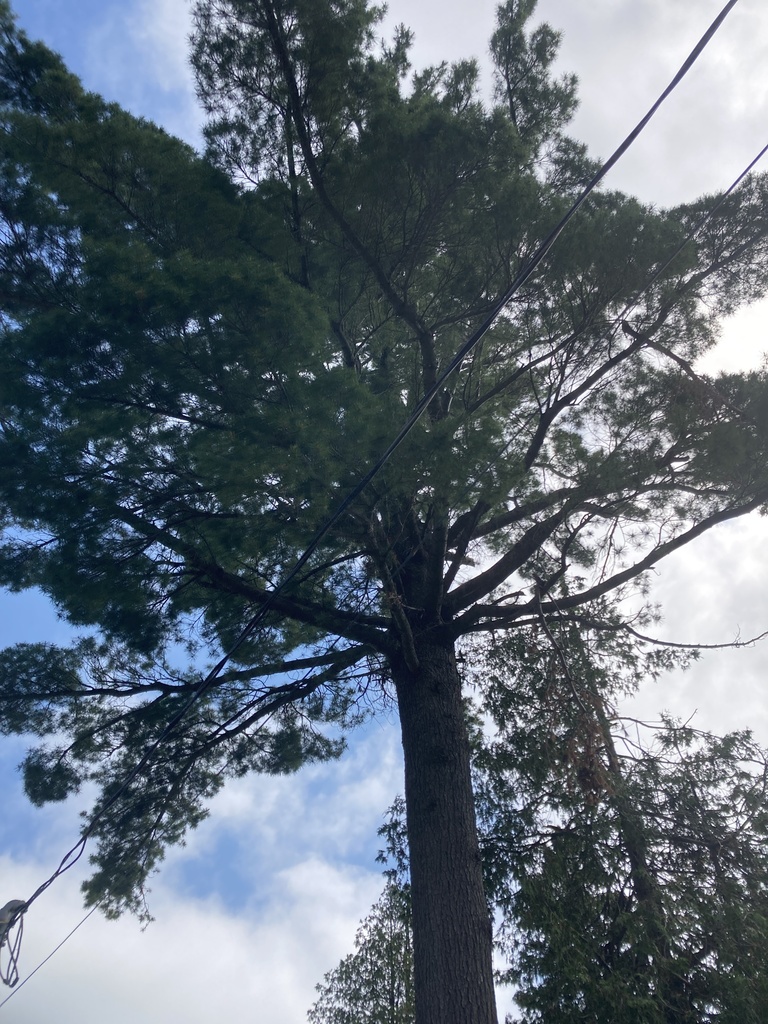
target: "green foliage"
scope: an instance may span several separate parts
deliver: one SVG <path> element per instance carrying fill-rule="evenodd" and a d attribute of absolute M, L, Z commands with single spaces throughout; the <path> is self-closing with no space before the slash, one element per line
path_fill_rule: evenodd
<path fill-rule="evenodd" d="M 410 932 L 410 901 L 408 891 L 389 881 L 381 896 L 361 925 L 355 937 L 355 952 L 343 959 L 337 967 L 326 975 L 323 982 L 317 986 L 318 998 L 308 1013 L 309 1024 L 411 1024 L 414 1020 L 412 960 L 412 942 Z"/>
<path fill-rule="evenodd" d="M 768 1001 L 768 754 L 744 731 L 718 737 L 664 718 L 656 727 L 607 714 L 601 695 L 633 688 L 642 670 L 656 671 L 655 652 L 639 653 L 621 634 L 563 628 L 549 637 L 531 632 L 524 655 L 504 640 L 492 645 L 475 669 L 483 708 L 496 719 L 491 740 L 476 734 L 474 772 L 487 893 L 495 914 L 498 982 L 513 987 L 518 1010 L 507 1021 L 525 1023 L 637 1021 L 649 1024 L 731 1024 L 762 1021 Z M 386 889 L 357 934 L 354 952 L 327 974 L 309 1018 L 312 1023 L 413 1020 L 389 1015 L 388 991 L 412 983 L 408 946 L 391 947 L 391 933 L 384 929 L 393 905 L 407 908 L 410 896 L 404 802 L 398 797 L 380 831 L 387 844 L 379 859 L 388 865 Z M 394 917 L 398 944 L 411 938 Z"/>
<path fill-rule="evenodd" d="M 767 1001 L 768 817 L 765 800 L 768 783 L 768 756 L 745 731 L 719 738 L 666 719 L 656 728 L 614 716 L 608 711 L 610 696 L 633 684 L 642 663 L 630 646 L 611 663 L 612 636 L 562 625 L 546 648 L 540 638 L 530 638 L 528 659 L 521 660 L 503 641 L 490 650 L 486 666 L 497 734 L 476 757 L 477 791 L 489 891 L 502 916 L 498 943 L 509 964 L 501 979 L 515 986 L 520 1022 L 636 1020 L 649 1024 L 760 1021 Z"/>
<path fill-rule="evenodd" d="M 385 871 L 387 880 L 383 892 L 359 927 L 354 940 L 355 951 L 343 959 L 317 986 L 318 997 L 308 1013 L 308 1024 L 411 1024 L 414 1020 L 414 989 L 410 891 L 404 819 L 405 806 L 401 798 L 397 798 L 378 834 L 385 839 L 386 849 L 379 854 L 380 862 L 394 865 Z"/>
<path fill-rule="evenodd" d="M 24 789 L 31 802 L 38 807 L 48 802 L 62 801 L 80 788 L 80 776 L 68 762 L 64 751 L 36 749 L 29 753 L 23 763 Z"/>
<path fill-rule="evenodd" d="M 533 0 L 502 3 L 491 45 L 498 94 L 483 101 L 473 60 L 410 71 L 410 33 L 401 27 L 387 44 L 376 37 L 382 11 L 363 0 L 198 0 L 191 56 L 207 118 L 205 156 L 85 90 L 55 55 L 16 30 L 6 2 L 0 3 L 0 528 L 0 583 L 14 590 L 38 586 L 87 637 L 68 652 L 39 647 L 6 651 L 2 728 L 39 734 L 43 746 L 27 760 L 28 789 L 35 800 L 59 799 L 86 780 L 99 783 L 97 874 L 87 893 L 111 910 L 139 906 L 146 874 L 200 817 L 224 778 L 251 771 L 282 772 L 342 752 L 344 731 L 366 715 L 397 670 L 420 671 L 417 648 L 442 651 L 446 667 L 461 637 L 505 631 L 524 674 L 529 630 L 568 612 L 616 626 L 604 598 L 712 525 L 763 506 L 768 498 L 764 375 L 729 376 L 690 394 L 691 362 L 716 338 L 716 317 L 766 291 L 768 180 L 751 177 L 650 287 L 650 274 L 677 248 L 712 199 L 661 212 L 614 191 L 593 193 L 541 269 L 514 298 L 370 486 L 322 538 L 307 565 L 276 600 L 269 597 L 315 533 L 381 453 L 471 331 L 479 325 L 594 169 L 585 149 L 565 133 L 576 100 L 574 79 L 552 77 L 558 35 L 546 26 L 529 29 Z M 107 800 L 148 750 L 141 772 L 113 805 Z M 190 704 L 202 677 L 227 654 L 226 663 Z M 264 622 L 248 628 L 270 601 Z"/>
<path fill-rule="evenodd" d="M 42 736 L 64 728 L 64 719 L 73 697 L 83 691 L 79 674 L 80 658 L 77 650 L 63 650 L 47 644 L 19 644 L 0 652 L 0 672 L 4 681 L 2 702 L 0 706 L 0 730 L 5 735 L 17 733 L 31 733 Z"/>
<path fill-rule="evenodd" d="M 526 24 L 535 11 L 537 0 L 506 0 L 497 9 L 498 26 L 491 39 L 491 51 L 496 69 L 496 85 L 498 98 L 508 104 L 510 119 L 524 143 L 534 146 L 536 151 L 555 136 L 561 144 L 560 134 L 576 108 L 576 78 L 571 75 L 556 81 L 549 78 L 549 71 L 557 55 L 560 36 L 547 24 L 539 26 L 528 35 L 526 31 Z"/>
<path fill-rule="evenodd" d="M 765 947 L 768 898 L 765 809 L 765 755 L 745 734 L 719 739 L 667 724 L 654 751 L 622 756 L 624 771 L 620 793 L 589 794 L 585 807 L 560 808 L 538 835 L 527 834 L 523 856 L 510 856 L 507 920 L 503 944 L 512 963 L 505 978 L 519 987 L 520 1021 L 635 1019 L 649 1022 L 761 1021 L 767 1004 Z M 644 852 L 644 864 L 637 866 L 638 849 Z"/>

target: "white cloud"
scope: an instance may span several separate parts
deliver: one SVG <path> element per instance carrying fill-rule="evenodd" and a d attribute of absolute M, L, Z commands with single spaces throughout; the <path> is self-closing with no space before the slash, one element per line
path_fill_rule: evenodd
<path fill-rule="evenodd" d="M 768 544 L 768 519 L 757 514 L 715 528 L 685 551 L 669 557 L 657 566 L 657 579 L 652 596 L 661 603 L 664 619 L 655 632 L 658 638 L 682 643 L 717 644 L 750 639 L 768 629 L 768 596 L 765 589 L 765 570 L 761 555 Z M 758 740 L 768 744 L 768 638 L 752 647 L 703 652 L 701 659 L 686 672 L 675 672 L 656 684 L 647 684 L 626 706 L 626 710 L 645 719 L 656 719 L 661 709 L 685 720 L 695 713 L 692 725 L 718 733 L 745 728 L 753 729 Z"/>
<path fill-rule="evenodd" d="M 86 87 L 121 105 L 135 114 L 158 122 L 171 132 L 194 144 L 199 143 L 201 118 L 194 93 L 193 78 L 187 55 L 187 39 L 190 27 L 190 5 L 184 0 L 130 0 L 125 4 L 103 4 L 97 15 L 83 21 L 78 0 L 59 0 L 55 18 L 52 10 L 49 20 L 52 46 L 61 52 L 69 67 L 81 77 Z M 72 22 L 80 20 L 80 32 L 70 32 Z M 22 24 L 25 11 L 21 8 Z"/>
<path fill-rule="evenodd" d="M 318 850 L 331 862 L 366 864 L 375 871 L 375 855 L 380 845 L 375 833 L 395 795 L 402 790 L 401 750 L 396 729 L 370 725 L 363 734 L 352 733 L 349 751 L 338 761 L 309 766 L 291 777 L 250 776 L 227 784 L 212 802 L 210 817 L 190 835 L 187 846 L 171 852 L 162 871 L 187 875 L 203 868 L 222 842 L 226 844 L 228 861 L 253 888 L 258 901 L 267 887 L 262 875 L 302 861 Z"/>
<path fill-rule="evenodd" d="M 229 1024 L 247 1024 L 258 1018 L 274 1024 L 293 1024 L 302 1019 L 314 996 L 314 985 L 351 946 L 358 919 L 378 894 L 381 877 L 374 873 L 337 868 L 316 857 L 274 876 L 270 901 L 256 914 L 238 916 L 224 912 L 215 900 L 181 900 L 162 883 L 155 892 L 157 921 L 143 931 L 133 919 L 109 922 L 95 913 L 30 982 L 16 992 L 4 1012 L 9 1023 L 46 1024 L 55 1019 L 76 1019 L 84 1024 L 132 1024 L 138 1017 L 147 1024 L 167 1024 L 174 1021 L 226 1020 Z M 22 980 L 83 917 L 73 884 L 62 878 L 30 909 L 26 917 L 21 962 Z M 0 859 L 0 871 L 5 891 L 28 892 L 42 871 L 42 864 L 20 864 Z"/>
<path fill-rule="evenodd" d="M 420 0 L 416 3 L 405 0 L 389 0 L 387 17 L 384 23 L 384 35 L 389 36 L 393 27 L 402 23 L 412 30 L 415 36 L 414 63 L 417 67 L 440 63 L 444 60 L 453 61 L 475 57 L 482 61 L 487 59 L 490 36 L 493 30 L 497 0 L 474 0 L 470 11 L 465 3 L 446 3 L 439 0 Z"/>
<path fill-rule="evenodd" d="M 311 767 L 291 777 L 250 777 L 225 788 L 213 804 L 211 817 L 190 835 L 187 847 L 172 849 L 150 888 L 149 905 L 155 920 L 144 932 L 133 918 L 107 923 L 97 912 L 8 1004 L 7 1020 L 36 1024 L 77 1015 L 82 1024 L 100 1024 L 107 1014 L 111 1024 L 127 1024 L 139 1016 L 149 1024 L 224 1019 L 230 1024 L 250 1024 L 258 1007 L 258 1018 L 277 1024 L 300 1021 L 314 998 L 314 985 L 351 949 L 355 930 L 382 887 L 381 867 L 373 860 L 379 845 L 375 832 L 389 803 L 402 786 L 398 730 L 373 723 L 352 740 L 351 749 L 341 761 Z M 27 897 L 46 879 L 77 836 L 77 811 L 85 802 L 80 797 L 36 812 L 25 807 L 18 823 L 26 832 L 13 847 L 26 853 L 0 859 L 1 901 Z M 23 980 L 83 916 L 78 884 L 89 872 L 85 859 L 55 882 L 30 908 L 26 920 L 20 972 Z M 21 799 L 13 786 L 13 807 Z"/>
<path fill-rule="evenodd" d="M 131 32 L 135 40 L 144 48 L 152 68 L 153 78 L 161 89 L 169 90 L 192 89 L 192 73 L 189 65 L 188 38 L 191 28 L 191 6 L 188 0 L 138 0 L 134 8 L 134 14 L 131 19 Z"/>
<path fill-rule="evenodd" d="M 719 344 L 700 360 L 697 368 L 703 373 L 712 375 L 721 372 L 739 372 L 757 368 L 761 365 L 768 352 L 768 300 L 762 300 L 740 310 L 723 322 Z"/>
<path fill-rule="evenodd" d="M 764 73 L 764 41 L 768 27 L 768 11 L 756 0 L 735 7 L 682 83 L 675 90 L 635 144 L 609 176 L 607 186 L 624 188 L 648 201 L 665 204 L 686 201 L 701 193 L 725 188 L 763 145 L 768 85 Z M 560 67 L 578 73 L 582 103 L 573 125 L 574 135 L 589 142 L 595 154 L 607 156 L 663 90 L 722 6 L 721 0 L 703 0 L 695 5 L 657 0 L 609 0 L 579 6 L 563 0 L 541 0 L 536 14 L 563 31 Z"/>
<path fill-rule="evenodd" d="M 46 1024 L 55 1019 L 116 1024 L 225 1021 L 236 1024 L 262 1019 L 270 1024 L 300 1021 L 312 1000 L 314 983 L 350 949 L 355 928 L 381 887 L 376 865 L 360 866 L 364 850 L 372 861 L 376 824 L 401 782 L 396 732 L 371 729 L 342 761 L 281 779 L 247 779 L 227 786 L 214 802 L 211 817 L 192 835 L 187 849 L 172 851 L 155 883 L 151 906 L 158 920 L 144 933 L 132 919 L 110 924 L 95 915 L 3 1010 L 9 1023 Z M 768 36 L 768 11 L 756 0 L 738 5 L 689 79 L 606 183 L 639 193 L 647 202 L 674 203 L 727 185 L 764 141 L 768 84 L 761 47 Z M 582 103 L 573 134 L 588 140 L 595 154 L 608 155 L 662 89 L 721 5 L 720 0 L 689 4 L 655 0 L 541 0 L 537 15 L 564 30 L 561 70 L 580 74 Z M 185 0 L 135 0 L 129 7 L 106 2 L 95 21 L 82 22 L 76 68 L 89 86 L 193 139 L 198 123 L 186 60 L 188 6 Z M 664 636 L 677 640 L 718 642 L 758 632 L 768 626 L 768 613 L 761 560 L 768 522 L 755 518 L 720 529 L 685 553 L 660 565 L 656 594 L 665 607 Z M 697 723 L 717 729 L 754 725 L 762 739 L 768 738 L 768 703 L 765 699 L 767 647 L 708 655 L 690 671 L 646 688 L 633 706 L 651 718 L 663 707 L 685 717 L 698 708 Z M 435 0 L 391 0 L 389 24 L 402 20 L 416 28 L 418 63 L 486 54 L 496 0 L 479 0 L 471 6 Z M 0 860 L 1 902 L 33 892 L 74 838 L 77 822 L 70 806 L 33 813 L 47 828 L 32 827 L 26 860 Z M 75 872 L 59 880 L 29 911 L 22 954 L 22 976 L 38 963 L 82 916 Z M 752 307 L 727 326 L 721 348 L 706 366 L 756 365 L 767 343 L 764 307 Z M 242 887 L 242 905 L 236 914 L 225 908 L 225 897 L 191 898 L 188 885 L 205 870 L 215 874 L 224 855 Z M 78 19 L 79 0 L 58 0 L 59 17 Z"/>

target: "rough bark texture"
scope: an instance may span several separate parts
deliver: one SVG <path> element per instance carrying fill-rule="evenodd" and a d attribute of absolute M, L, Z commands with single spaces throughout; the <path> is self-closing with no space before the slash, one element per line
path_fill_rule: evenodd
<path fill-rule="evenodd" d="M 403 665 L 395 669 L 405 763 L 405 784 L 413 908 L 414 964 L 417 1024 L 496 1024 L 497 1017 L 492 979 L 491 923 L 484 892 L 470 771 L 469 742 L 462 706 L 461 685 L 452 648 L 416 642 L 419 670 L 415 673 Z"/>

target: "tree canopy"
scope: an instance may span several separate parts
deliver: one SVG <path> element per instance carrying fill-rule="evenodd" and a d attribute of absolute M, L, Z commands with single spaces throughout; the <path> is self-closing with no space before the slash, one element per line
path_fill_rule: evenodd
<path fill-rule="evenodd" d="M 111 913 L 142 908 L 144 883 L 165 849 L 206 814 L 206 802 L 226 778 L 251 771 L 284 772 L 342 752 L 343 736 L 383 689 L 397 701 L 402 731 L 413 900 L 416 1011 L 419 1024 L 493 1021 L 490 928 L 482 881 L 456 645 L 500 630 L 525 639 L 565 620 L 621 629 L 615 600 L 659 560 L 719 523 L 761 507 L 768 497 L 765 382 L 761 372 L 703 380 L 691 365 L 715 340 L 719 318 L 765 292 L 768 180 L 751 176 L 693 233 L 716 196 L 661 212 L 607 189 L 593 192 L 547 259 L 446 382 L 440 373 L 580 191 L 596 166 L 566 131 L 576 101 L 574 78 L 552 76 L 558 34 L 528 25 L 535 0 L 505 0 L 491 41 L 496 93 L 482 97 L 474 60 L 410 71 L 408 29 L 381 43 L 376 34 L 382 11 L 363 0 L 198 0 L 191 56 L 207 118 L 205 155 L 86 91 L 53 53 L 19 33 L 3 0 L 1 45 L 0 322 L 0 582 L 13 589 L 39 586 L 87 637 L 67 649 L 21 644 L 3 651 L 2 729 L 42 737 L 25 762 L 26 789 L 35 801 L 60 799 L 91 779 L 101 787 L 89 832 L 97 841 L 94 875 L 85 892 Z M 394 456 L 327 530 L 321 528 L 426 394 L 439 390 Z M 300 571 L 288 576 L 313 535 L 319 539 Z"/>

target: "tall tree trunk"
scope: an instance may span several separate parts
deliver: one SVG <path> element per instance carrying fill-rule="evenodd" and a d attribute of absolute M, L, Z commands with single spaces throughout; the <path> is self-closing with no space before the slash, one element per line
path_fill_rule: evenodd
<path fill-rule="evenodd" d="M 470 771 L 469 742 L 462 704 L 461 686 L 452 645 L 417 642 L 418 672 L 402 664 L 393 666 L 399 706 L 405 766 L 405 787 L 412 890 L 416 1024 L 497 1024 L 492 968 L 492 928 L 484 891 Z"/>

